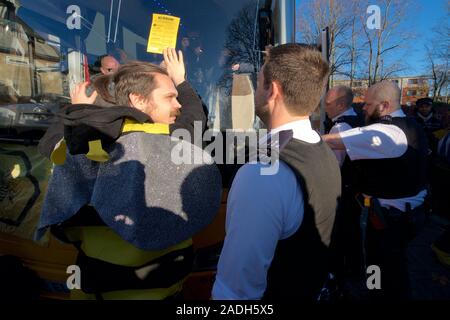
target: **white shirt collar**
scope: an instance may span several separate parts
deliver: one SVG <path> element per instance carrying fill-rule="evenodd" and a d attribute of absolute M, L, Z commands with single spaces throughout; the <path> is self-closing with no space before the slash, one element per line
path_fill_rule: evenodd
<path fill-rule="evenodd" d="M 395 111 L 390 114 L 388 114 L 392 117 L 406 117 L 406 116 L 402 109 L 399 109 Z"/>
<path fill-rule="evenodd" d="M 332 119 L 333 123 L 334 122 L 339 118 L 343 116 L 355 116 L 357 115 L 353 108 L 351 107 L 345 111 Z"/>
<path fill-rule="evenodd" d="M 302 119 L 304 120 L 299 120 L 287 123 L 271 130 L 270 133 L 272 135 L 278 133 L 282 131 L 291 130 L 293 131 L 293 138 L 304 141 L 308 143 L 318 143 L 320 140 L 320 135 L 316 131 L 312 129 L 311 123 L 309 119 Z"/>

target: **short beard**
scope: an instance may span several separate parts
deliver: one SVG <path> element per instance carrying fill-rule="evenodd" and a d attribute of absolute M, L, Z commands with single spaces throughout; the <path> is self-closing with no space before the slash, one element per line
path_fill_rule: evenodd
<path fill-rule="evenodd" d="M 180 116 L 181 113 L 180 109 L 177 109 L 175 110 L 170 113 L 170 117 L 176 117 Z"/>
<path fill-rule="evenodd" d="M 381 113 L 377 108 L 371 115 L 367 115 L 366 113 L 365 121 L 366 119 L 366 124 L 368 125 L 379 122 L 379 121 L 381 117 Z"/>

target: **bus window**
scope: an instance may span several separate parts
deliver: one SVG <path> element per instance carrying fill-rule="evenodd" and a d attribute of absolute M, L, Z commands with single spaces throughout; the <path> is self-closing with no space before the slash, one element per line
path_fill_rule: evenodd
<path fill-rule="evenodd" d="M 259 38 L 258 11 L 266 1 L 251 0 L 241 1 L 187 0 L 183 1 L 171 0 L 100 0 L 96 1 L 84 0 L 39 1 L 29 0 L 12 1 L 2 0 L 0 3 L 8 4 L 8 16 L 1 20 L 20 29 L 24 40 L 12 36 L 12 26 L 8 37 L 2 38 L 2 45 L 10 49 L 10 57 L 8 69 L 2 77 L 3 83 L 9 93 L 10 101 L 31 99 L 43 103 L 59 103 L 67 100 L 71 88 L 78 82 L 88 79 L 99 71 L 99 57 L 106 54 L 114 56 L 121 64 L 132 59 L 160 63 L 163 56 L 146 52 L 153 13 L 158 13 L 181 17 L 178 33 L 177 49 L 182 50 L 186 59 L 187 77 L 202 98 L 209 111 L 209 124 L 217 129 L 233 128 L 233 120 L 242 109 L 254 119 L 254 108 L 250 93 L 248 100 L 250 106 L 243 106 L 241 98 L 232 116 L 233 81 L 237 75 L 246 75 L 250 84 L 254 85 L 262 58 L 259 48 Z M 234 89 L 237 93 L 249 90 Z"/>
<path fill-rule="evenodd" d="M 0 226 L 16 227 L 27 221 L 37 222 L 46 182 L 52 166 L 37 154 L 36 145 L 54 119 L 54 115 L 62 105 L 70 103 L 70 92 L 74 85 L 82 81 L 88 81 L 100 72 L 100 57 L 111 54 L 120 64 L 132 60 L 139 60 L 157 63 L 162 62 L 162 55 L 146 52 L 153 14 L 164 14 L 179 17 L 180 21 L 176 47 L 184 53 L 188 79 L 201 97 L 208 110 L 209 127 L 221 130 L 233 128 L 250 129 L 257 123 L 255 119 L 253 94 L 256 77 L 261 65 L 259 11 L 267 1 L 253 0 L 231 0 L 227 1 L 209 0 L 58 0 L 0 0 L 0 146 L 2 190 L 0 201 Z M 26 236 L 32 238 L 32 229 L 27 229 Z M 21 205 L 16 203 L 20 197 Z"/>

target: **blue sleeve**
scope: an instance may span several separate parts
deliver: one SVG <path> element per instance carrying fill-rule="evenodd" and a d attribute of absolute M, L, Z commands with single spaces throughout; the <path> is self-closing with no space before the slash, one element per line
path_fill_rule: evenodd
<path fill-rule="evenodd" d="M 298 228 L 301 222 L 302 211 L 294 207 L 303 208 L 303 202 L 299 200 L 298 192 L 299 188 L 294 173 L 285 165 L 281 166 L 277 174 L 270 176 L 260 175 L 261 164 L 246 165 L 240 169 L 233 183 L 228 200 L 226 228 L 226 237 L 219 262 L 217 274 L 212 293 L 213 299 L 260 299 L 266 290 L 267 272 L 273 258 L 278 241 L 285 237 L 286 232 L 293 234 Z M 292 209 L 292 200 L 297 201 Z M 295 211 L 293 215 L 289 214 L 291 210 Z"/>

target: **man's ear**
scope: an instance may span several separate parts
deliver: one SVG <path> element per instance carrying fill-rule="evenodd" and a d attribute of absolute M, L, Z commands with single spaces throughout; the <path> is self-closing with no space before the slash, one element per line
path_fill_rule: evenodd
<path fill-rule="evenodd" d="M 388 111 L 390 107 L 390 103 L 386 101 L 385 101 L 383 102 L 382 102 L 381 106 L 379 112 L 380 110 L 380 113 L 386 112 Z"/>
<path fill-rule="evenodd" d="M 277 82 L 273 81 L 270 86 L 268 93 L 268 100 L 273 100 L 274 103 L 275 101 L 276 100 L 282 98 L 282 90 L 280 84 Z"/>
<path fill-rule="evenodd" d="M 131 103 L 132 106 L 139 110 L 143 111 L 145 102 L 142 96 L 138 94 L 132 93 L 129 94 L 129 99 Z"/>

